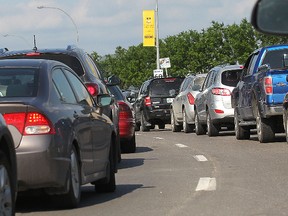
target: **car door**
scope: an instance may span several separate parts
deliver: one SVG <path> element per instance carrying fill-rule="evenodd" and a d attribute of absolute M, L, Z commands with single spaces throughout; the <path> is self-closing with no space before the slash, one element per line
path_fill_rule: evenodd
<path fill-rule="evenodd" d="M 73 126 L 70 130 L 74 131 L 76 137 L 79 145 L 80 150 L 80 154 L 82 161 L 83 171 L 85 175 L 89 174 L 93 172 L 93 164 L 92 139 L 92 135 L 90 119 L 89 111 L 84 107 L 79 104 L 73 89 L 72 89 L 71 85 L 67 79 L 67 77 L 64 73 L 63 69 L 58 68 L 53 71 L 52 78 L 55 88 L 59 95 L 61 101 L 66 108 L 67 116 L 70 116 L 71 121 Z M 72 144 L 72 137 L 69 137 L 70 141 Z M 69 114 L 70 111 L 73 114 Z"/>
<path fill-rule="evenodd" d="M 90 145 L 86 144 L 86 148 L 85 151 L 89 151 L 92 155 L 93 167 L 94 167 L 91 173 L 93 173 L 105 170 L 107 164 L 109 159 L 109 152 L 111 143 L 112 131 L 112 125 L 111 121 L 108 116 L 96 110 L 96 106 L 95 102 L 83 83 L 73 74 L 67 70 L 65 72 L 69 80 L 73 87 L 74 91 L 77 96 L 77 100 L 79 105 L 83 108 L 83 114 L 89 116 L 89 123 L 91 130 L 91 140 L 89 137 Z"/>
<path fill-rule="evenodd" d="M 255 76 L 253 76 L 254 72 L 254 68 L 258 57 L 259 52 L 256 52 L 249 56 L 249 57 L 244 66 L 244 68 L 242 72 L 241 78 L 239 82 L 237 87 L 238 89 L 238 109 L 239 113 L 244 119 L 248 118 L 253 118 L 252 103 L 252 86 L 254 82 L 255 78 Z"/>

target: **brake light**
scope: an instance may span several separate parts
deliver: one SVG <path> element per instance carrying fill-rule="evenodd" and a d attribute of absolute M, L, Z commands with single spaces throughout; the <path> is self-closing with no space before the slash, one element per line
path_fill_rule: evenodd
<path fill-rule="evenodd" d="M 144 101 L 144 105 L 147 106 L 151 106 L 152 105 L 151 100 L 152 99 L 148 96 L 149 97 L 145 97 Z"/>
<path fill-rule="evenodd" d="M 264 77 L 264 86 L 265 92 L 268 96 L 269 95 L 273 94 L 273 87 L 272 83 L 273 85 L 272 77 Z"/>
<path fill-rule="evenodd" d="M 28 113 L 7 113 L 3 115 L 4 118 L 7 124 L 7 125 L 11 125 L 15 126 L 22 135 L 30 135 L 51 134 L 55 134 L 55 131 L 52 125 L 48 119 L 42 114 L 37 112 L 30 112 Z"/>
<path fill-rule="evenodd" d="M 125 102 L 120 101 L 118 102 L 119 108 L 119 116 L 120 120 L 122 117 L 122 119 L 133 118 L 132 110 L 131 109 Z"/>
<path fill-rule="evenodd" d="M 191 93 L 189 92 L 187 95 L 188 100 L 189 104 L 194 105 L 195 99 Z"/>
<path fill-rule="evenodd" d="M 90 94 L 94 97 L 98 95 L 99 93 L 99 88 L 97 84 L 93 83 L 87 83 L 85 84 Z"/>
<path fill-rule="evenodd" d="M 218 114 L 223 114 L 225 112 L 223 110 L 215 109 L 214 112 Z"/>
<path fill-rule="evenodd" d="M 27 53 L 26 56 L 38 56 L 42 55 L 38 52 L 30 52 L 32 53 Z"/>
<path fill-rule="evenodd" d="M 221 88 L 213 88 L 212 90 L 212 94 L 216 95 L 225 96 L 231 96 L 231 93 L 229 89 Z"/>

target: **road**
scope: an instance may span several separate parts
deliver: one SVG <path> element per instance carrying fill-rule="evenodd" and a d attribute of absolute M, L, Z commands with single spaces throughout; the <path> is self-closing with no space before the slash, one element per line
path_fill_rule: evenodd
<path fill-rule="evenodd" d="M 288 147 L 283 134 L 279 135 L 274 143 L 259 143 L 255 135 L 246 141 L 239 141 L 235 139 L 234 133 L 229 131 L 221 132 L 220 136 L 211 138 L 206 135 L 198 136 L 193 133 L 187 134 L 182 132 L 176 133 L 171 132 L 168 125 L 167 129 L 162 130 L 156 129 L 149 132 L 137 132 L 137 152 L 132 154 L 123 154 L 119 170 L 116 176 L 117 186 L 117 192 L 110 194 L 103 194 L 95 193 L 93 185 L 86 185 L 82 187 L 82 196 L 80 208 L 70 210 L 60 209 L 59 204 L 53 198 L 41 197 L 30 197 L 20 198 L 17 203 L 16 215 L 51 215 L 72 216 L 77 215 L 86 216 L 137 216 L 189 216 L 193 215 L 202 216 L 219 216 L 284 215 L 288 215 Z"/>

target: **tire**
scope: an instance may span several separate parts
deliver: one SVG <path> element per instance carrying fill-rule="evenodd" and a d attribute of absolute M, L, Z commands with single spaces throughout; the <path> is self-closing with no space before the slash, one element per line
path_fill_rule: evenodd
<path fill-rule="evenodd" d="M 145 113 L 141 112 L 141 130 L 142 132 L 146 132 L 150 131 L 150 127 L 146 126 L 145 125 L 145 119 L 144 114 Z"/>
<path fill-rule="evenodd" d="M 163 123 L 159 124 L 158 123 L 158 128 L 161 129 L 165 129 L 165 124 Z"/>
<path fill-rule="evenodd" d="M 106 178 L 102 179 L 99 180 L 95 182 L 95 190 L 96 192 L 105 193 L 110 193 L 115 191 L 116 189 L 115 171 L 115 163 L 113 159 L 113 153 L 112 142 L 111 145 L 109 155 L 109 164 L 107 167 L 107 174 Z"/>
<path fill-rule="evenodd" d="M 126 142 L 122 142 L 121 145 L 121 151 L 124 153 L 135 153 L 136 149 L 136 143 L 135 132 L 133 136 L 130 140 L 129 140 Z"/>
<path fill-rule="evenodd" d="M 70 160 L 70 165 L 69 172 L 70 170 L 69 183 L 69 189 L 68 193 L 63 195 L 63 203 L 65 207 L 70 208 L 75 208 L 79 205 L 81 197 L 81 177 L 80 172 L 81 174 L 79 161 L 78 156 L 75 147 L 73 147 L 71 151 Z"/>
<path fill-rule="evenodd" d="M 288 128 L 287 127 L 288 123 L 288 119 L 286 114 L 283 114 L 283 120 L 285 132 L 286 141 L 288 144 Z M 284 113 L 287 112 L 285 108 L 284 110 Z"/>
<path fill-rule="evenodd" d="M 208 111 L 207 113 L 207 134 L 210 138 L 211 137 L 219 135 L 219 127 L 218 129 L 217 125 L 213 124 L 211 117 Z"/>
<path fill-rule="evenodd" d="M 150 129 L 155 129 L 155 125 L 153 123 L 150 127 Z"/>
<path fill-rule="evenodd" d="M 256 111 L 256 123 L 257 133 L 258 139 L 260 143 L 265 143 L 273 141 L 275 137 L 275 134 L 272 128 L 272 126 L 269 121 L 269 119 L 262 118 L 260 115 L 259 110 L 258 108 Z"/>
<path fill-rule="evenodd" d="M 175 118 L 173 110 L 169 111 L 171 112 L 171 128 L 172 132 L 180 132 L 181 131 L 181 127 L 178 123 L 177 125 L 177 122 Z"/>
<path fill-rule="evenodd" d="M 189 124 L 188 125 L 186 111 L 184 108 L 182 112 L 183 120 L 183 130 L 185 133 L 189 133 L 193 131 L 194 128 L 193 125 Z"/>
<path fill-rule="evenodd" d="M 196 135 L 202 135 L 206 134 L 206 131 L 204 127 L 199 121 L 199 117 L 197 112 L 196 111 L 195 118 L 195 131 Z"/>
<path fill-rule="evenodd" d="M 13 180 L 12 171 L 8 160 L 5 154 L 1 151 L 0 152 L 0 198 L 0 203 L 1 207 L 0 208 L 0 215 L 15 215 L 15 187 L 14 182 L 17 182 Z"/>
<path fill-rule="evenodd" d="M 140 127 L 142 125 L 140 123 L 136 123 L 135 126 L 135 131 L 140 131 Z"/>
<path fill-rule="evenodd" d="M 235 109 L 234 114 L 234 115 L 235 135 L 237 140 L 246 140 L 250 139 L 250 129 L 245 129 L 239 125 L 239 121 L 237 112 Z"/>

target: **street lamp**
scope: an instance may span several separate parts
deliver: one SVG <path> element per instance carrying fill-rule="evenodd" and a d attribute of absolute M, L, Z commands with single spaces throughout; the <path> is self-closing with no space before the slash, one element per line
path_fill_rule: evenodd
<path fill-rule="evenodd" d="M 40 6 L 36 7 L 39 9 L 47 8 L 48 9 L 54 9 L 58 10 L 62 12 L 69 17 L 69 18 L 72 22 L 75 28 L 76 32 L 76 42 L 79 43 L 79 36 L 78 29 L 76 24 L 72 18 L 67 12 L 60 8 L 56 7 Z"/>
<path fill-rule="evenodd" d="M 156 56 L 157 70 L 161 69 L 160 68 L 160 59 L 159 44 L 159 26 L 158 11 L 158 0 L 156 0 L 156 11 L 155 9 L 156 15 L 156 30 L 155 28 L 156 32 Z"/>

